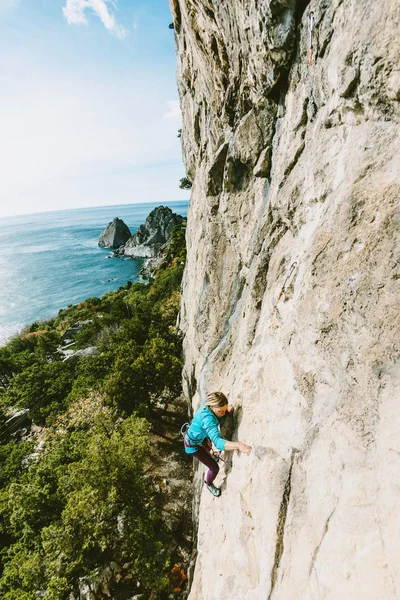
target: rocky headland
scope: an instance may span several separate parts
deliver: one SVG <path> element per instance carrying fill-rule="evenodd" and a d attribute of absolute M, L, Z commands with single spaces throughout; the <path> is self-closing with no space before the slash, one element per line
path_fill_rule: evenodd
<path fill-rule="evenodd" d="M 173 227 L 183 223 L 184 219 L 182 216 L 175 213 L 168 207 L 160 206 L 152 210 L 146 219 L 145 223 L 141 225 L 135 233 L 125 244 L 123 250 L 123 255 L 135 258 L 154 258 L 159 256 L 162 252 L 166 244 L 170 241 Z"/>
<path fill-rule="evenodd" d="M 160 206 L 153 209 L 148 216 L 144 224 L 140 225 L 136 232 L 131 236 L 129 229 L 121 219 L 116 218 L 111 222 L 107 226 L 100 236 L 99 241 L 99 246 L 115 249 L 113 253 L 115 257 L 145 258 L 149 259 L 146 263 L 143 269 L 143 273 L 152 273 L 162 260 L 163 254 L 171 240 L 173 227 L 177 225 L 181 225 L 185 221 L 184 217 L 173 212 L 169 207 Z"/>

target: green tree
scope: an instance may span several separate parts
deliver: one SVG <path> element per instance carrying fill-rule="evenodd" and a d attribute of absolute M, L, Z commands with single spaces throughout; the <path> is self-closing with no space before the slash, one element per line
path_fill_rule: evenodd
<path fill-rule="evenodd" d="M 97 318 L 93 318 L 90 323 L 83 324 L 81 329 L 74 337 L 75 344 L 75 348 L 85 348 L 91 345 L 95 345 L 97 336 L 101 330 L 102 326 L 101 320 Z"/>
<path fill-rule="evenodd" d="M 161 393 L 166 389 L 175 394 L 179 394 L 181 383 L 182 361 L 175 355 L 176 351 L 176 346 L 159 337 L 155 337 L 147 341 L 144 347 L 143 353 L 140 358 L 142 366 L 142 377 L 149 394 L 156 395 Z"/>
<path fill-rule="evenodd" d="M 192 187 L 192 183 L 186 176 L 182 178 L 181 177 L 179 187 L 182 189 L 191 189 Z"/>
<path fill-rule="evenodd" d="M 46 567 L 53 577 L 62 578 L 70 585 L 76 586 L 79 578 L 113 561 L 120 563 L 132 561 L 141 578 L 149 581 L 160 580 L 160 567 L 165 565 L 160 551 L 163 538 L 163 529 L 155 512 L 147 509 L 151 496 L 143 478 L 143 468 L 147 456 L 149 441 L 149 423 L 132 415 L 119 426 L 104 414 L 98 417 L 83 460 L 71 464 L 59 483 L 62 488 L 68 490 L 66 503 L 60 519 L 42 530 L 42 538 Z"/>
<path fill-rule="evenodd" d="M 182 261 L 186 261 L 186 221 L 181 224 L 178 224 L 173 227 L 171 235 L 171 240 L 168 246 L 167 255 L 167 260 L 169 264 L 175 257 Z"/>
<path fill-rule="evenodd" d="M 24 471 L 24 465 L 28 457 L 33 451 L 33 443 L 24 441 L 18 443 L 14 441 L 10 441 L 10 442 L 0 445 L 0 486 L 4 487 L 13 481 L 17 481 Z"/>
<path fill-rule="evenodd" d="M 5 406 L 13 406 L 21 408 L 29 408 L 32 419 L 39 423 L 45 422 L 49 415 L 58 413 L 66 408 L 66 398 L 72 387 L 73 367 L 70 363 L 55 362 L 39 365 L 35 364 L 28 367 L 13 378 L 11 386 L 2 396 L 2 404 Z"/>
<path fill-rule="evenodd" d="M 7 389 L 9 386 L 14 375 L 15 367 L 9 353 L 8 349 L 4 348 L 0 348 L 0 387 Z"/>
<path fill-rule="evenodd" d="M 98 390 L 102 388 L 104 380 L 112 368 L 114 360 L 114 354 L 110 351 L 94 356 L 82 357 L 77 363 L 75 369 L 74 378 L 71 391 L 68 399 L 76 398 L 87 394 L 89 390 Z"/>
<path fill-rule="evenodd" d="M 38 337 L 35 352 L 39 358 L 43 361 L 49 361 L 60 360 L 62 357 L 62 355 L 58 349 L 61 343 L 61 339 L 59 334 L 55 331 L 49 331 L 44 334 Z"/>
<path fill-rule="evenodd" d="M 137 368 L 136 362 L 141 353 L 141 348 L 135 341 L 131 340 L 118 346 L 116 353 L 116 358 L 111 372 L 104 382 L 104 390 L 106 398 L 111 406 L 117 407 L 125 413 L 130 415 L 135 409 L 142 413 L 147 403 L 147 399 L 143 392 L 142 385 L 142 375 L 141 370 Z"/>
<path fill-rule="evenodd" d="M 27 548 L 22 541 L 13 545 L 5 554 L 6 558 L 0 583 L 0 589 L 3 593 L 2 598 L 9 600 L 37 600 L 36 590 L 40 589 L 44 574 L 42 560 L 39 552 L 31 548 Z"/>

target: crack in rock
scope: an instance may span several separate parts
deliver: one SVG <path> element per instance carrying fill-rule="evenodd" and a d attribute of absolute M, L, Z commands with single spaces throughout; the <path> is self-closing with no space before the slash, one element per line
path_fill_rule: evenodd
<path fill-rule="evenodd" d="M 267 600 L 271 600 L 275 586 L 280 563 L 284 549 L 284 533 L 291 491 L 291 480 L 292 472 L 296 450 L 293 448 L 291 457 L 289 471 L 285 484 L 281 503 L 278 515 L 277 530 L 277 535 L 274 562 L 272 569 L 270 578 L 271 582 L 270 592 Z"/>
<path fill-rule="evenodd" d="M 326 521 L 320 542 L 319 543 L 315 549 L 312 556 L 311 563 L 309 571 L 310 576 L 313 569 L 317 559 L 320 548 L 327 533 L 329 528 L 329 524 L 332 517 L 336 509 L 336 506 L 335 506 Z"/>

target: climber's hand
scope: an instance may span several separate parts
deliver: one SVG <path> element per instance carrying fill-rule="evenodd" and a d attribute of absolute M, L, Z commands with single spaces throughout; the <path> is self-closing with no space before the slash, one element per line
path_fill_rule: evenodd
<path fill-rule="evenodd" d="M 251 453 L 252 447 L 243 443 L 240 442 L 239 449 L 239 451 L 244 453 L 247 455 L 249 455 Z"/>

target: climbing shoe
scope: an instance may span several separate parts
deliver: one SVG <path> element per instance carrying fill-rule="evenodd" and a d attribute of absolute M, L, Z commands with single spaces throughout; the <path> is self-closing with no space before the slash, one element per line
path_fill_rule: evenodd
<path fill-rule="evenodd" d="M 210 485 L 205 482 L 206 489 L 207 488 L 210 492 L 210 493 L 216 497 L 219 497 L 221 494 L 221 490 L 212 484 L 210 484 Z"/>

